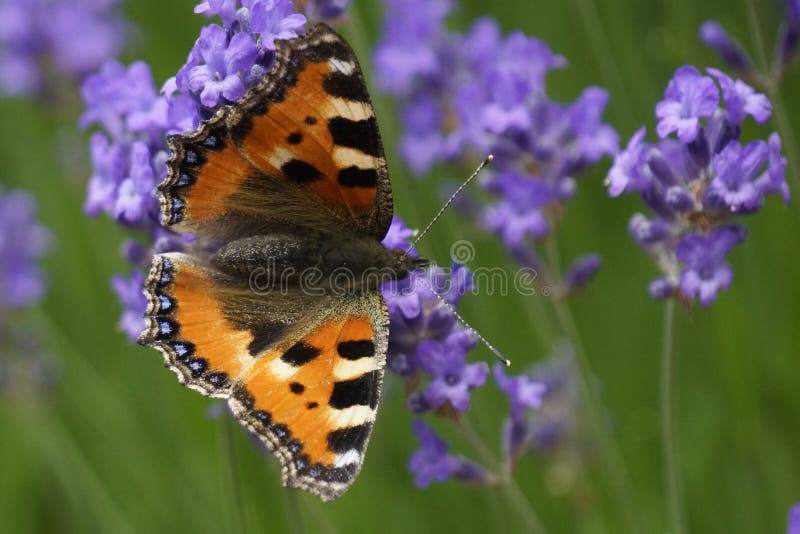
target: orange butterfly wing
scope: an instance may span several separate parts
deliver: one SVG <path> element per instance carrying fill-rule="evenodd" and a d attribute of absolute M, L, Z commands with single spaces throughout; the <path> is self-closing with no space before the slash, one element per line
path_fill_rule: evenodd
<path fill-rule="evenodd" d="M 214 235 L 223 228 L 235 235 L 262 233 L 274 228 L 298 227 L 302 230 L 345 230 L 382 239 L 389 227 L 392 216 L 392 198 L 385 157 L 371 103 L 357 59 L 348 44 L 325 24 L 318 24 L 307 34 L 290 41 L 279 41 L 276 46 L 276 63 L 263 82 L 234 106 L 224 108 L 190 135 L 169 138 L 172 153 L 167 180 L 159 187 L 162 221 L 180 231 Z"/>
<path fill-rule="evenodd" d="M 242 325 L 230 319 L 230 304 L 226 302 L 224 275 L 181 252 L 155 256 L 145 288 L 147 297 L 146 328 L 139 341 L 160 350 L 164 356 L 166 365 L 176 373 L 181 383 L 208 396 L 228 399 L 233 413 L 270 448 L 282 463 L 284 485 L 313 492 L 326 500 L 332 500 L 347 490 L 360 470 L 379 400 L 388 343 L 388 314 L 382 297 L 377 293 L 325 301 L 302 320 L 287 319 L 286 334 L 263 342 L 258 339 L 258 324 Z"/>
<path fill-rule="evenodd" d="M 383 377 L 388 339 L 388 317 L 381 297 L 376 294 L 351 304 L 317 324 L 304 336 L 278 347 L 262 356 L 236 380 L 229 403 L 235 415 L 273 449 L 282 461 L 284 485 L 311 491 L 326 500 L 335 499 L 348 489 L 360 470 L 374 421 Z"/>

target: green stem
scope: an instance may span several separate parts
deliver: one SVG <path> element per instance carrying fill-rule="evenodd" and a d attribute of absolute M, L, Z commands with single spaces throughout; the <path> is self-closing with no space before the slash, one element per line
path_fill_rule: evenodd
<path fill-rule="evenodd" d="M 499 481 L 503 491 L 526 527 L 526 532 L 537 533 L 542 533 L 546 531 L 537 513 L 513 477 L 513 473 L 504 468 L 477 432 L 468 418 L 464 417 L 460 421 L 459 427 L 465 439 L 475 451 L 483 463 L 492 466 L 494 471 L 502 474 Z"/>
<path fill-rule="evenodd" d="M 678 455 L 674 424 L 675 416 L 674 379 L 675 372 L 674 367 L 674 300 L 670 299 L 666 304 L 663 329 L 663 339 L 661 369 L 661 406 L 662 442 L 667 505 L 670 518 L 671 530 L 672 534 L 681 534 L 684 530 L 684 523 L 682 507 L 682 494 L 677 459 Z"/>
<path fill-rule="evenodd" d="M 288 508 L 287 506 L 288 515 L 289 531 L 293 534 L 305 534 L 306 530 L 303 518 L 303 514 L 300 508 L 298 490 L 287 488 L 286 493 L 287 491 Z"/>
<path fill-rule="evenodd" d="M 566 300 L 554 297 L 553 305 L 556 316 L 562 331 L 572 345 L 576 358 L 580 394 L 591 431 L 598 441 L 599 457 L 605 460 L 606 475 L 621 509 L 629 532 L 643 532 L 640 516 L 636 514 L 640 509 L 634 497 L 633 485 L 624 464 L 623 457 L 611 432 L 607 419 L 603 417 L 601 409 L 602 401 L 591 384 L 593 374 L 590 362 L 571 310 Z M 561 272 L 560 259 L 555 232 L 553 232 L 545 244 L 549 271 L 548 276 L 556 288 L 559 284 L 555 277 Z"/>
<path fill-rule="evenodd" d="M 223 477 L 227 486 L 227 493 L 229 497 L 229 511 L 234 532 L 247 533 L 249 530 L 242 489 L 239 473 L 239 465 L 236 454 L 234 435 L 234 423 L 233 416 L 226 411 L 222 416 L 221 435 L 221 451 L 227 464 L 226 472 Z"/>
<path fill-rule="evenodd" d="M 773 116 L 776 122 L 777 128 L 783 140 L 783 148 L 787 155 L 789 163 L 789 177 L 792 183 L 792 186 L 795 191 L 800 190 L 800 174 L 797 173 L 800 168 L 800 156 L 798 152 L 797 140 L 790 122 L 787 118 L 787 111 L 778 85 L 771 85 L 767 90 L 770 98 L 773 104 Z M 796 202 L 794 203 L 800 210 L 800 205 Z"/>

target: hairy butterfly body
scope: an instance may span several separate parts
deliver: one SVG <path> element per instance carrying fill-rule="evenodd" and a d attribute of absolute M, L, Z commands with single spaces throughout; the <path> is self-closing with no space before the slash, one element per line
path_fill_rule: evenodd
<path fill-rule="evenodd" d="M 335 499 L 350 487 L 361 467 L 379 399 L 388 342 L 388 313 L 378 289 L 383 281 L 403 278 L 428 262 L 380 245 L 392 220 L 392 198 L 386 163 L 372 107 L 357 59 L 345 41 L 322 23 L 297 39 L 276 42 L 276 64 L 262 82 L 235 105 L 223 108 L 191 134 L 169 138 L 172 155 L 167 178 L 159 187 L 162 223 L 177 232 L 190 232 L 221 245 L 215 253 L 173 253 L 156 255 L 144 288 L 147 297 L 146 326 L 139 343 L 157 348 L 183 384 L 208 396 L 226 399 L 234 415 L 281 459 L 284 485 L 310 490 L 325 500 Z"/>

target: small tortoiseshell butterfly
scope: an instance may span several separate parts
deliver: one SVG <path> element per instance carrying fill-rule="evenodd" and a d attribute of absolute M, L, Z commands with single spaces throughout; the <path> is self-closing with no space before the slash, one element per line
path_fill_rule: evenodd
<path fill-rule="evenodd" d="M 235 105 L 225 107 L 191 134 L 169 138 L 172 155 L 166 180 L 159 187 L 162 223 L 178 232 L 195 234 L 223 245 L 214 254 L 172 253 L 156 255 L 144 289 L 147 297 L 146 328 L 138 342 L 158 349 L 181 383 L 208 396 L 226 399 L 234 415 L 281 460 L 284 485 L 302 488 L 330 501 L 350 487 L 361 467 L 375 417 L 386 360 L 389 322 L 386 305 L 378 290 L 378 277 L 362 276 L 372 270 L 390 273 L 391 279 L 401 279 L 428 262 L 381 245 L 392 219 L 392 196 L 384 153 L 370 100 L 357 59 L 348 44 L 328 26 L 320 23 L 302 37 L 276 43 L 276 63 L 264 80 Z M 350 275 L 347 291 L 333 291 L 333 278 L 345 268 Z M 279 291 L 254 292 L 250 277 L 258 271 L 261 285 L 277 283 Z M 299 278 L 310 268 L 319 274 L 311 280 Z"/>

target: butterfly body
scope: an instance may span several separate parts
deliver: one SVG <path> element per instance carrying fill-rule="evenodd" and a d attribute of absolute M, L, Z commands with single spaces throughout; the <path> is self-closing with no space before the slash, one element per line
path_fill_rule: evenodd
<path fill-rule="evenodd" d="M 374 114 L 357 60 L 346 41 L 322 23 L 297 39 L 276 42 L 276 62 L 261 83 L 235 104 L 222 108 L 193 132 L 167 139 L 172 152 L 166 180 L 159 186 L 162 224 L 176 231 L 196 234 L 202 241 L 220 245 L 213 254 L 198 247 L 187 252 L 155 255 L 145 286 L 147 323 L 139 343 L 158 349 L 181 383 L 205 395 L 226 399 L 233 414 L 281 460 L 284 484 L 313 492 L 325 500 L 335 499 L 350 487 L 361 467 L 379 401 L 388 344 L 389 315 L 378 288 L 386 281 L 402 279 L 428 262 L 381 245 L 392 219 L 392 196 L 384 154 Z"/>
<path fill-rule="evenodd" d="M 335 292 L 360 293 L 376 290 L 384 283 L 405 278 L 409 272 L 427 265 L 427 260 L 407 255 L 406 251 L 387 248 L 372 238 L 329 236 L 312 239 L 295 235 L 272 234 L 243 238 L 224 245 L 212 258 L 212 264 L 221 271 L 231 275 L 248 276 L 256 289 L 267 287 L 271 290 L 287 290 L 297 287 L 322 294 Z"/>

